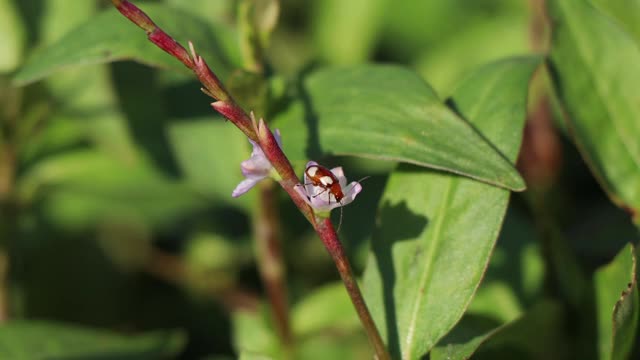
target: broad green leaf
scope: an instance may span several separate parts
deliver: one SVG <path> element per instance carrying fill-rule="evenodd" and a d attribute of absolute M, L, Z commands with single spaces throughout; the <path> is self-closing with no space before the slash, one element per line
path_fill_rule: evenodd
<path fill-rule="evenodd" d="M 511 163 L 471 126 L 443 104 L 432 89 L 413 72 L 398 66 L 364 65 L 356 67 L 322 70 L 312 74 L 304 80 L 304 96 L 307 107 L 304 114 L 295 111 L 297 104 L 274 125 L 282 130 L 285 141 L 285 151 L 289 151 L 286 139 L 292 138 L 299 143 L 292 146 L 295 152 L 302 150 L 301 140 L 308 146 L 306 152 L 314 154 L 319 152 L 342 155 L 349 155 L 404 162 L 460 174 L 488 183 L 513 190 L 524 190 L 525 184 Z M 294 159 L 305 156 L 293 154 Z"/>
<path fill-rule="evenodd" d="M 640 220 L 640 142 L 640 102 L 637 97 L 637 85 L 640 81 L 640 47 L 620 27 L 594 8 L 584 0 L 559 0 L 548 2 L 554 26 L 550 62 L 558 92 L 568 113 L 568 119 L 578 147 L 585 159 L 613 202 L 633 213 L 637 224 Z"/>
<path fill-rule="evenodd" d="M 595 7 L 605 13 L 611 16 L 616 20 L 620 22 L 621 26 L 634 37 L 639 47 L 640 45 L 640 0 L 590 0 Z"/>
<path fill-rule="evenodd" d="M 0 0 L 0 73 L 6 73 L 14 70 L 21 64 L 26 41 L 25 25 L 14 4 L 15 0 Z"/>
<path fill-rule="evenodd" d="M 535 305 L 528 311 L 521 316 L 499 327 L 491 327 L 491 323 L 482 318 L 471 315 L 465 316 L 452 332 L 445 337 L 441 342 L 431 353 L 431 360 L 460 360 L 470 358 L 474 353 L 489 350 L 491 355 L 485 358 L 493 358 L 500 353 L 501 348 L 517 349 L 517 353 L 530 355 L 524 358 L 541 359 L 549 359 L 562 353 L 557 351 L 567 346 L 562 337 L 563 326 L 562 321 L 564 315 L 560 304 L 548 300 L 544 300 Z"/>
<path fill-rule="evenodd" d="M 387 4 L 387 0 L 353 0 L 349 1 L 333 0 L 314 1 L 313 20 L 313 37 L 321 56 L 333 64 L 351 64 L 364 62 L 369 58 L 376 44 L 377 36 L 381 29 L 384 12 Z"/>
<path fill-rule="evenodd" d="M 401 166 L 391 175 L 381 202 L 378 225 L 372 241 L 372 252 L 365 273 L 364 285 L 367 302 L 392 354 L 403 359 L 416 359 L 426 354 L 461 318 L 482 278 L 501 227 L 509 197 L 508 191 L 464 178 L 408 166 Z M 526 112 L 526 96 L 530 77 L 539 63 L 539 58 L 514 58 L 482 67 L 465 80 L 455 92 L 451 104 L 468 119 L 512 161 L 517 158 Z"/>
<path fill-rule="evenodd" d="M 637 260 L 634 247 L 630 245 L 622 249 L 622 250 L 611 263 L 595 273 L 595 286 L 598 329 L 598 347 L 601 360 L 618 360 L 627 359 L 637 339 L 638 325 L 640 313 L 640 303 L 637 284 Z"/>
<path fill-rule="evenodd" d="M 127 335 L 115 333 L 110 331 L 94 329 L 58 323 L 35 321 L 13 321 L 0 327 L 0 357 L 4 359 L 27 360 L 46 359 L 117 359 L 166 358 L 177 355 L 186 342 L 184 334 L 174 331 L 166 331 L 136 335 Z"/>
<path fill-rule="evenodd" d="M 16 84 L 23 85 L 36 81 L 53 73 L 74 66 L 97 64 L 121 60 L 133 60 L 147 65 L 183 71 L 187 71 L 184 65 L 149 42 L 144 32 L 119 13 L 116 9 L 111 7 L 106 9 L 70 32 L 56 43 L 33 54 L 14 79 Z M 193 41 L 196 48 L 218 75 L 224 77 L 231 68 L 231 61 L 237 60 L 237 50 L 233 50 L 233 32 L 221 26 L 212 27 L 200 18 L 184 11 L 159 4 L 145 4 L 142 8 L 157 24 L 185 47 L 188 40 Z"/>
<path fill-rule="evenodd" d="M 440 340 L 431 353 L 431 358 L 466 359 L 483 344 L 493 337 L 506 332 L 517 323 L 526 318 L 532 318 L 531 313 L 539 313 L 548 310 L 548 306 L 536 305 L 525 314 L 526 306 L 535 304 L 533 300 L 541 294 L 544 277 L 544 266 L 537 239 L 533 236 L 535 230 L 532 224 L 511 207 L 507 213 L 501 233 L 494 250 L 484 279 L 473 299 L 466 314 L 447 336 Z"/>

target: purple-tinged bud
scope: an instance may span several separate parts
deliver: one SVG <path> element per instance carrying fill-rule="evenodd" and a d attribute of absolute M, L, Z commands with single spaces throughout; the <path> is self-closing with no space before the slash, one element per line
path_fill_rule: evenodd
<path fill-rule="evenodd" d="M 213 95 L 215 99 L 222 101 L 227 101 L 231 99 L 221 82 L 211 70 L 204 59 L 196 53 L 193 43 L 189 41 L 189 46 L 195 67 L 194 65 L 192 69 L 200 81 L 205 87 L 209 94 Z"/>
<path fill-rule="evenodd" d="M 127 18 L 141 28 L 148 34 L 154 31 L 157 27 L 153 21 L 141 10 L 130 2 L 126 0 L 112 0 L 112 2 L 119 12 L 123 14 Z"/>
<path fill-rule="evenodd" d="M 194 69 L 194 63 L 186 49 L 178 43 L 171 37 L 159 28 L 157 28 L 148 35 L 149 40 L 151 41 L 163 50 L 182 62 L 187 68 Z"/>
<path fill-rule="evenodd" d="M 222 101 L 217 101 L 211 104 L 211 106 L 222 115 L 226 118 L 232 122 L 251 139 L 257 139 L 257 135 L 249 117 L 246 114 L 240 107 L 233 103 Z"/>

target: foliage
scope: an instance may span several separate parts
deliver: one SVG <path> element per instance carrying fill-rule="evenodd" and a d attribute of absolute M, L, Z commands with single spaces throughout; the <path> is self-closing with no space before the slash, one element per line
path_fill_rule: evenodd
<path fill-rule="evenodd" d="M 265 176 L 274 175 L 287 192 L 267 178 L 242 197 L 230 197 L 244 177 L 239 164 L 251 156 L 251 145 L 228 109 L 209 106 L 211 94 L 184 65 L 160 49 L 113 7 L 123 1 L 0 0 L 0 357 L 23 359 L 66 358 L 371 359 L 371 330 L 364 319 L 345 270 L 350 260 L 370 314 L 393 359 L 630 359 L 640 356 L 639 236 L 640 214 L 640 101 L 635 88 L 640 81 L 640 1 L 562 0 L 494 0 L 322 1 L 260 0 L 218 1 L 133 1 L 166 33 L 187 49 L 190 40 L 240 106 L 282 133 L 282 150 L 300 178 L 308 160 L 343 168 L 350 181 L 365 177 L 357 200 L 332 214 L 340 241 L 331 245 L 321 231 L 334 228 L 298 209 L 270 149 L 264 149 Z M 264 146 L 265 131 L 255 131 L 254 143 Z M 339 282 L 331 258 L 335 261 L 345 284 Z"/>

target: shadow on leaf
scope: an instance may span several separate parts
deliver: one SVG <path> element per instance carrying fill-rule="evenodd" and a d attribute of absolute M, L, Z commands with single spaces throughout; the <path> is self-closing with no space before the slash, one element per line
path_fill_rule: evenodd
<path fill-rule="evenodd" d="M 378 231 L 372 242 L 372 250 L 376 259 L 382 279 L 384 308 L 386 321 L 386 328 L 388 347 L 391 354 L 394 358 L 400 358 L 401 354 L 400 343 L 397 325 L 396 305 L 394 295 L 396 276 L 392 251 L 396 242 L 413 239 L 423 232 L 428 223 L 428 219 L 411 211 L 404 202 L 395 205 L 385 202 L 381 208 L 379 218 Z"/>

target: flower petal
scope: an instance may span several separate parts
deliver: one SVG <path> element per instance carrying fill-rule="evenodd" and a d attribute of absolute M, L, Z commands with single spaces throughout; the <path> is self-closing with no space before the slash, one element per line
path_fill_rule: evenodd
<path fill-rule="evenodd" d="M 355 182 L 350 183 L 347 187 L 343 188 L 343 192 L 345 196 L 343 197 L 342 202 L 341 200 L 343 206 L 348 204 L 352 202 L 355 198 L 362 190 L 362 185 L 358 182 L 353 181 Z"/>
<path fill-rule="evenodd" d="M 337 178 L 339 182 L 341 188 L 344 189 L 347 184 L 347 180 L 344 174 L 343 169 L 342 167 L 336 167 L 332 169 L 331 170 L 331 171 Z"/>
<path fill-rule="evenodd" d="M 261 180 L 264 178 L 247 178 L 240 182 L 237 187 L 233 190 L 232 195 L 232 197 L 238 197 L 242 195 L 248 191 L 254 186 Z"/>

